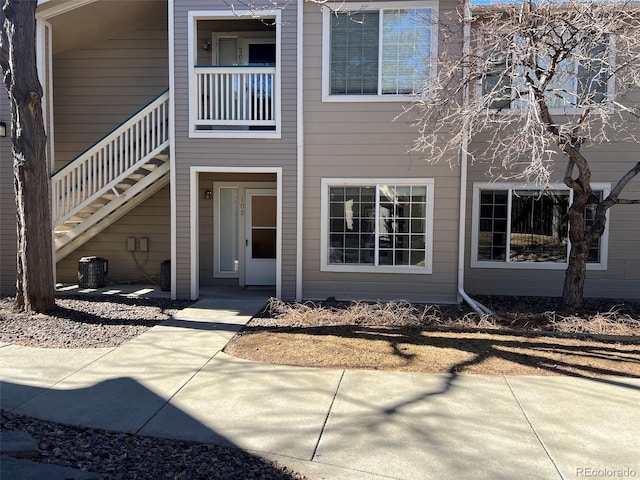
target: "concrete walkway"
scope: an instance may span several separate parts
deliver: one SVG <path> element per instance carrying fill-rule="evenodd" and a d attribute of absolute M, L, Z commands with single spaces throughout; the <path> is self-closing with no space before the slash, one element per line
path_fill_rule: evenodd
<path fill-rule="evenodd" d="M 220 350 L 267 300 L 265 292 L 243 292 L 201 300 L 178 315 L 118 348 L 70 350 L 40 349 L 0 344 L 0 402 L 3 409 L 56 422 L 239 447 L 276 460 L 315 479 L 510 479 L 640 478 L 640 379 L 591 379 L 564 377 L 519 377 L 423 374 L 302 368 L 256 363 L 232 358 Z"/>

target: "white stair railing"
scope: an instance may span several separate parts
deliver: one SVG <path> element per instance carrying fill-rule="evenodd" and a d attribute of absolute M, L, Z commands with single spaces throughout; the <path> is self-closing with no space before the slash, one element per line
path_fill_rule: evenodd
<path fill-rule="evenodd" d="M 142 165 L 163 151 L 169 144 L 169 130 L 168 126 L 169 112 L 168 104 L 169 96 L 168 91 L 162 94 L 98 142 L 53 175 L 51 180 L 53 225 L 57 226 L 63 223 L 109 190 L 115 189 L 116 185 Z"/>

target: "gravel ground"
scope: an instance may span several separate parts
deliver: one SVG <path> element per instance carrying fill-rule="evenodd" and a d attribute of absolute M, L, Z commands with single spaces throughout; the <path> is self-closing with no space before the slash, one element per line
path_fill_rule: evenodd
<path fill-rule="evenodd" d="M 38 440 L 43 462 L 99 473 L 103 480 L 159 480 L 264 479 L 301 480 L 307 477 L 291 471 L 286 467 L 265 460 L 241 450 L 225 448 L 210 445 L 163 439 L 63 425 L 3 412 L 0 429 L 27 431 Z M 151 327 L 167 319 L 176 312 L 193 302 L 146 298 L 68 296 L 56 298 L 57 309 L 49 315 L 32 315 L 15 311 L 11 298 L 0 299 L 0 341 L 26 346 L 48 348 L 92 348 L 116 346 L 136 337 Z"/>
<path fill-rule="evenodd" d="M 151 327 L 165 320 L 178 311 L 189 306 L 192 301 L 174 301 L 162 298 L 147 298 L 64 296 L 56 299 L 57 309 L 47 315 L 36 315 L 15 311 L 12 298 L 0 299 L 0 341 L 26 346 L 48 348 L 83 348 L 114 347 L 138 336 Z"/>
<path fill-rule="evenodd" d="M 2 412 L 2 429 L 26 431 L 38 441 L 42 462 L 98 473 L 105 480 L 200 480 L 225 479 L 234 480 L 251 479 L 274 480 L 302 480 L 307 477 L 291 471 L 285 466 L 270 462 L 240 450 L 188 442 L 168 440 L 100 430 L 68 426 Z"/>

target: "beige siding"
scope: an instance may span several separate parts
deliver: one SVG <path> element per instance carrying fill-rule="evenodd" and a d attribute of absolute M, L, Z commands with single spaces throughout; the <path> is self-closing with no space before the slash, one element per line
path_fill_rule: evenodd
<path fill-rule="evenodd" d="M 604 271 L 588 270 L 584 294 L 589 297 L 640 298 L 640 262 L 637 257 L 637 253 L 640 248 L 640 226 L 638 205 L 616 205 L 609 211 L 610 225 L 609 231 L 608 268 Z M 561 296 L 564 278 L 564 270 L 501 269 L 471 268 L 470 263 L 472 216 L 472 194 L 473 182 L 487 182 L 486 167 L 479 164 L 470 168 L 467 209 L 467 247 L 465 283 L 468 292 L 480 294 L 503 294 L 553 296 Z M 592 175 L 592 182 L 611 182 L 612 187 L 637 161 L 637 144 L 622 142 L 583 148 L 584 154 L 591 163 Z M 640 182 L 634 181 L 628 185 L 623 198 L 640 198 Z M 552 181 L 561 183 L 565 164 L 560 160 Z"/>
<path fill-rule="evenodd" d="M 0 139 L 0 296 L 15 295 L 16 275 L 16 227 L 15 214 L 16 210 L 13 183 L 13 179 L 10 131 L 10 113 L 6 91 L 3 86 L 0 96 L 0 120 L 7 122 L 7 137 Z"/>
<path fill-rule="evenodd" d="M 117 30 L 96 41 L 54 55 L 54 110 L 56 167 L 59 168 L 104 136 L 162 92 L 168 88 L 168 34 L 166 5 L 156 9 L 151 17 L 136 26 Z M 170 258 L 170 221 L 169 188 L 166 187 L 57 264 L 57 282 L 77 283 L 78 259 L 85 256 L 96 255 L 109 259 L 109 278 L 115 282 L 157 281 L 161 262 Z M 131 253 L 126 249 L 128 237 L 149 238 L 149 251 Z"/>
<path fill-rule="evenodd" d="M 76 284 L 78 279 L 78 259 L 87 256 L 99 256 L 107 259 L 109 263 L 109 280 L 115 283 L 129 283 L 133 282 L 158 283 L 161 263 L 170 258 L 170 214 L 169 187 L 165 187 L 112 225 L 57 264 L 57 281 L 66 284 Z M 127 251 L 127 240 L 130 236 L 136 238 L 136 252 Z M 148 238 L 148 252 L 139 251 L 139 242 L 141 238 Z"/>
<path fill-rule="evenodd" d="M 166 9 L 157 11 L 154 18 L 131 30 L 114 33 L 98 41 L 54 55 L 54 108 L 56 168 L 59 168 L 104 136 L 162 92 L 168 88 L 168 44 Z"/>
<path fill-rule="evenodd" d="M 322 15 L 317 5 L 310 4 L 305 7 L 304 41 L 305 125 L 304 244 L 304 298 L 319 299 L 333 296 L 339 299 L 356 298 L 369 300 L 399 298 L 415 301 L 455 302 L 456 298 L 457 240 L 459 177 L 457 169 L 451 169 L 448 165 L 428 166 L 423 158 L 405 153 L 417 133 L 405 118 L 394 121 L 395 117 L 402 112 L 403 104 L 394 102 L 342 103 L 322 103 L 321 96 Z M 433 258 L 433 274 L 341 273 L 320 271 L 321 239 L 321 182 L 323 178 L 397 178 L 403 179 L 434 178 Z"/>
<path fill-rule="evenodd" d="M 282 82 L 281 94 L 282 120 L 281 139 L 223 139 L 189 138 L 188 133 L 189 112 L 188 107 L 188 11 L 228 11 L 229 7 L 225 1 L 192 0 L 175 2 L 174 20 L 175 24 L 175 118 L 176 132 L 175 157 L 176 225 L 176 257 L 177 297 L 188 297 L 190 293 L 190 246 L 192 233 L 190 223 L 190 167 L 281 167 L 283 171 L 282 185 L 283 195 L 282 202 L 283 212 L 282 239 L 282 296 L 289 299 L 295 297 L 296 233 L 296 112 L 296 5 L 291 3 L 282 12 L 282 60 L 281 64 Z M 199 262 L 201 271 L 209 259 L 201 255 Z M 199 226 L 208 228 L 205 222 Z"/>

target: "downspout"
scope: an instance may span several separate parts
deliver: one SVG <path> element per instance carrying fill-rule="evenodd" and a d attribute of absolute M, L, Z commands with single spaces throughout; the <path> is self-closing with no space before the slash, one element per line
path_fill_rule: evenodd
<path fill-rule="evenodd" d="M 174 57 L 175 43 L 174 39 L 175 31 L 174 17 L 175 13 L 174 0 L 168 0 L 168 56 L 169 78 L 169 135 L 170 143 L 169 148 L 170 152 L 169 156 L 170 166 L 170 243 L 171 279 L 170 284 L 171 300 L 177 299 L 177 247 L 176 243 L 177 235 L 177 226 L 176 211 L 177 205 L 176 182 L 176 178 L 175 111 L 175 55 Z"/>
<path fill-rule="evenodd" d="M 474 310 L 480 315 L 489 315 L 496 316 L 493 312 L 480 303 L 472 299 L 464 290 L 466 227 L 467 176 L 469 132 L 469 121 L 465 118 L 463 125 L 463 135 L 460 158 L 460 193 L 459 216 L 458 263 L 458 283 L 457 288 L 459 300 L 461 298 Z M 471 9 L 470 4 L 471 0 L 463 0 L 463 78 L 467 77 L 469 73 L 469 67 L 467 62 L 471 59 Z M 468 105 L 470 92 L 468 83 L 466 83 L 463 89 L 463 102 Z"/>
<path fill-rule="evenodd" d="M 297 164 L 297 195 L 296 210 L 297 214 L 296 239 L 296 301 L 302 301 L 303 293 L 303 284 L 302 280 L 303 270 L 303 205 L 304 194 L 303 190 L 304 180 L 304 129 L 303 114 L 304 110 L 303 79 L 303 16 L 304 0 L 298 0 L 297 5 L 297 79 L 296 87 L 297 91 Z"/>

